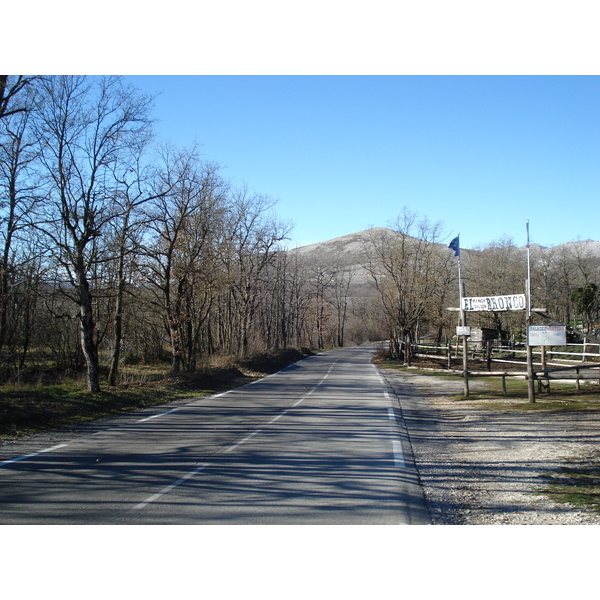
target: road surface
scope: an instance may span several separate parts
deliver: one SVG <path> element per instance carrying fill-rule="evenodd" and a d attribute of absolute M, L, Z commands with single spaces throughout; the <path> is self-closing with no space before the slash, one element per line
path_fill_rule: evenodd
<path fill-rule="evenodd" d="M 367 346 L 330 351 L 305 359 L 276 374 L 216 396 L 194 400 L 174 408 L 165 407 L 148 416 L 90 435 L 78 436 L 57 445 L 0 462 L 0 524 L 430 524 L 396 396 L 370 360 L 374 349 Z"/>

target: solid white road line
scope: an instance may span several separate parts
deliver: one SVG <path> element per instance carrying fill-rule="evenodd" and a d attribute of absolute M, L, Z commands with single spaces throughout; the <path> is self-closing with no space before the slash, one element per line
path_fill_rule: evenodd
<path fill-rule="evenodd" d="M 378 379 L 381 384 L 384 385 L 385 383 L 384 379 L 383 378 L 380 373 L 375 364 L 371 363 L 371 365 L 375 371 Z"/>
<path fill-rule="evenodd" d="M 181 409 L 175 408 L 168 411 L 161 413 L 136 421 L 136 423 L 140 423 L 148 421 L 153 419 L 158 418 L 163 416 L 177 411 Z"/>
<path fill-rule="evenodd" d="M 16 462 L 31 458 L 44 453 L 50 452 L 57 449 L 67 446 L 69 444 L 60 444 L 55 446 L 30 454 L 19 457 L 1 462 L 0 463 L 0 467 Z"/>
<path fill-rule="evenodd" d="M 401 467 L 406 467 L 405 463 L 402 450 L 401 442 L 398 440 L 393 440 L 392 445 L 393 445 L 394 461 L 395 465 Z"/>
<path fill-rule="evenodd" d="M 405 467 L 406 466 L 403 455 L 401 442 L 398 440 L 392 440 L 392 447 L 394 456 L 394 460 L 395 466 Z M 388 408 L 388 416 L 390 421 L 396 423 L 396 419 L 395 414 L 393 408 Z"/>

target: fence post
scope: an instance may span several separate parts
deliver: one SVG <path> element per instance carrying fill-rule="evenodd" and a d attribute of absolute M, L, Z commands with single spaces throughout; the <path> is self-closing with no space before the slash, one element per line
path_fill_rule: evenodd
<path fill-rule="evenodd" d="M 542 370 L 545 370 L 547 366 L 546 355 L 546 346 L 541 346 L 541 354 Z M 538 392 L 541 393 L 543 388 L 543 382 L 541 378 L 538 381 Z M 550 392 L 550 380 L 548 377 L 546 386 L 548 394 Z"/>
<path fill-rule="evenodd" d="M 492 342 L 493 341 L 489 340 L 486 343 L 486 367 L 488 372 L 491 371 L 492 353 Z"/>

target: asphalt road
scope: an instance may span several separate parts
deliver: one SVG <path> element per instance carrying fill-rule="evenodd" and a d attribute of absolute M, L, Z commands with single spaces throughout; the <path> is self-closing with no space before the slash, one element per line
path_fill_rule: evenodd
<path fill-rule="evenodd" d="M 304 360 L 264 379 L 216 396 L 195 400 L 91 435 L 79 436 L 52 447 L 0 462 L 0 524 L 416 524 L 430 523 L 396 395 L 371 362 L 373 347 L 359 347 L 326 352 Z"/>

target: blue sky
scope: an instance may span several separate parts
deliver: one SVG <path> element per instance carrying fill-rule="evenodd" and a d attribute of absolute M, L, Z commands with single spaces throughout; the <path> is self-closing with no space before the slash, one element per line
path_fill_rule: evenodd
<path fill-rule="evenodd" d="M 294 222 L 292 245 L 305 245 L 353 233 L 374 226 L 387 226 L 405 207 L 444 225 L 449 240 L 460 232 L 463 249 L 483 245 L 508 235 L 519 245 L 525 244 L 525 222 L 529 218 L 531 241 L 548 247 L 577 239 L 600 239 L 600 76 L 233 76 L 171 75 L 127 77 L 140 91 L 159 94 L 155 102 L 157 138 L 183 146 L 198 142 L 205 158 L 222 164 L 224 178 L 277 200 L 276 213 L 282 219 Z"/>

